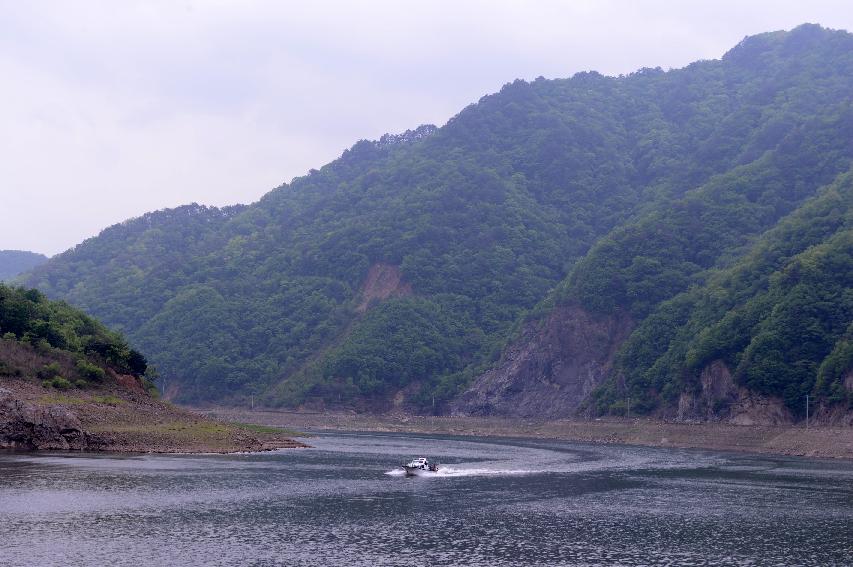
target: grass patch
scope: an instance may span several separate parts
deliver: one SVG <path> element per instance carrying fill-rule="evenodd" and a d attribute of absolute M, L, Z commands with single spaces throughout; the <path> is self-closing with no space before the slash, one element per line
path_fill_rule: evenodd
<path fill-rule="evenodd" d="M 265 441 L 284 442 L 283 436 L 276 430 L 280 438 L 275 440 L 267 438 L 259 444 L 249 438 L 247 429 L 233 424 L 217 422 L 184 420 L 178 419 L 173 421 L 161 422 L 118 422 L 93 424 L 88 430 L 93 433 L 108 433 L 116 436 L 124 443 L 131 447 L 146 449 L 186 452 L 228 452 L 261 449 Z"/>
<path fill-rule="evenodd" d="M 118 397 L 112 395 L 96 396 L 89 398 L 76 397 L 59 394 L 50 394 L 40 397 L 39 403 L 46 405 L 79 405 L 92 403 L 106 405 L 115 406 L 126 403 L 126 401 Z"/>
<path fill-rule="evenodd" d="M 230 432 L 230 428 L 225 425 L 200 422 L 183 422 L 178 421 L 163 423 L 117 423 L 96 425 L 92 427 L 92 431 L 108 431 L 124 433 L 152 435 L 161 435 L 179 438 L 193 438 L 206 439 L 223 436 Z"/>

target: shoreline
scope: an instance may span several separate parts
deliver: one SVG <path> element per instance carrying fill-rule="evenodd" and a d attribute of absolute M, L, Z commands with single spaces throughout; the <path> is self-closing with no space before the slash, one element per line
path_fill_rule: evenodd
<path fill-rule="evenodd" d="M 416 416 L 399 414 L 375 415 L 348 413 L 314 413 L 273 410 L 240 410 L 232 408 L 192 408 L 197 412 L 219 420 L 271 426 L 296 430 L 442 434 L 446 435 L 551 439 L 598 444 L 616 444 L 670 448 L 712 450 L 816 458 L 853 459 L 853 428 L 816 426 L 751 426 L 716 423 L 697 423 L 665 422 L 647 419 L 604 418 L 592 421 L 569 419 L 548 421 L 491 417 Z"/>
<path fill-rule="evenodd" d="M 48 451 L 187 454 L 212 453 L 222 454 L 267 451 L 286 448 L 302 448 L 308 445 L 292 438 L 300 436 L 299 432 L 273 427 L 211 419 L 196 412 L 155 399 L 146 393 L 139 384 L 109 383 L 95 389 L 69 389 L 61 391 L 46 387 L 34 380 L 22 378 L 0 378 L 0 450 L 23 451 Z"/>

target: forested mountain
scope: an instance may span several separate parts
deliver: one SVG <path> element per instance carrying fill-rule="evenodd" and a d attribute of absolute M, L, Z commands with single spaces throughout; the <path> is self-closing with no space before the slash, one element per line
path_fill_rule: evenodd
<path fill-rule="evenodd" d="M 235 400 L 255 393 L 273 404 L 323 403 L 382 408 L 393 402 L 437 412 L 567 415 L 575 411 L 618 412 L 631 396 L 636 411 L 720 416 L 747 393 L 783 397 L 790 411 L 797 411 L 800 396 L 808 392 L 838 406 L 849 403 L 851 288 L 848 172 L 853 164 L 853 35 L 809 25 L 747 38 L 719 60 L 698 62 L 679 70 L 646 69 L 618 78 L 585 72 L 563 80 L 516 81 L 467 108 L 440 128 L 428 126 L 377 141 L 359 141 L 336 161 L 276 189 L 252 205 L 221 210 L 196 205 L 152 213 L 110 228 L 34 270 L 25 281 L 83 308 L 125 332 L 176 387 L 171 393 L 180 401 Z M 710 367 L 729 381 L 713 397 L 701 388 Z"/>
<path fill-rule="evenodd" d="M 701 390 L 700 373 L 715 363 L 723 363 L 738 383 L 755 392 L 782 397 L 789 409 L 799 414 L 805 394 L 824 395 L 839 400 L 848 398 L 843 382 L 853 360 L 847 346 L 853 311 L 853 176 L 847 173 L 768 232 L 743 258 L 724 270 L 709 271 L 701 283 L 659 304 L 624 344 L 616 360 L 617 372 L 611 377 L 620 376 L 639 409 L 650 408 L 663 401 L 672 403 L 681 393 Z M 613 379 L 594 396 L 602 411 L 618 397 Z"/>
<path fill-rule="evenodd" d="M 26 251 L 10 250 L 0 250 L 0 281 L 7 281 L 47 261 L 47 257 L 41 254 Z"/>

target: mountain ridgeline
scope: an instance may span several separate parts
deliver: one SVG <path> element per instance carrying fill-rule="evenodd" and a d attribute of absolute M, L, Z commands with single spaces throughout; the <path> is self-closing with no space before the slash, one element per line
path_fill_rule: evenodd
<path fill-rule="evenodd" d="M 7 281 L 12 279 L 26 271 L 31 269 L 47 261 L 48 258 L 44 255 L 27 251 L 11 250 L 0 250 L 0 281 Z"/>
<path fill-rule="evenodd" d="M 644 69 L 620 78 L 582 72 L 569 79 L 516 81 L 463 110 L 443 127 L 424 126 L 401 135 L 357 143 L 335 161 L 272 191 L 252 205 L 219 209 L 195 205 L 151 213 L 110 228 L 28 273 L 26 283 L 82 308 L 128 336 L 169 381 L 168 395 L 182 402 L 239 402 L 253 395 L 275 406 L 321 405 L 383 410 L 396 404 L 419 412 L 545 416 L 634 412 L 697 419 L 798 419 L 805 394 L 815 397 L 824 413 L 843 416 L 853 402 L 853 285 L 851 206 L 853 151 L 853 35 L 806 24 L 791 31 L 750 36 L 718 60 L 698 62 L 677 70 Z"/>

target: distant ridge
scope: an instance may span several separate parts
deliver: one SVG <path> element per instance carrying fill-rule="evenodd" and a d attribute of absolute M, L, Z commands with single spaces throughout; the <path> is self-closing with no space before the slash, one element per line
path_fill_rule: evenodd
<path fill-rule="evenodd" d="M 27 251 L 11 250 L 0 250 L 0 281 L 9 281 L 22 273 L 46 262 L 49 258 L 42 254 Z"/>

